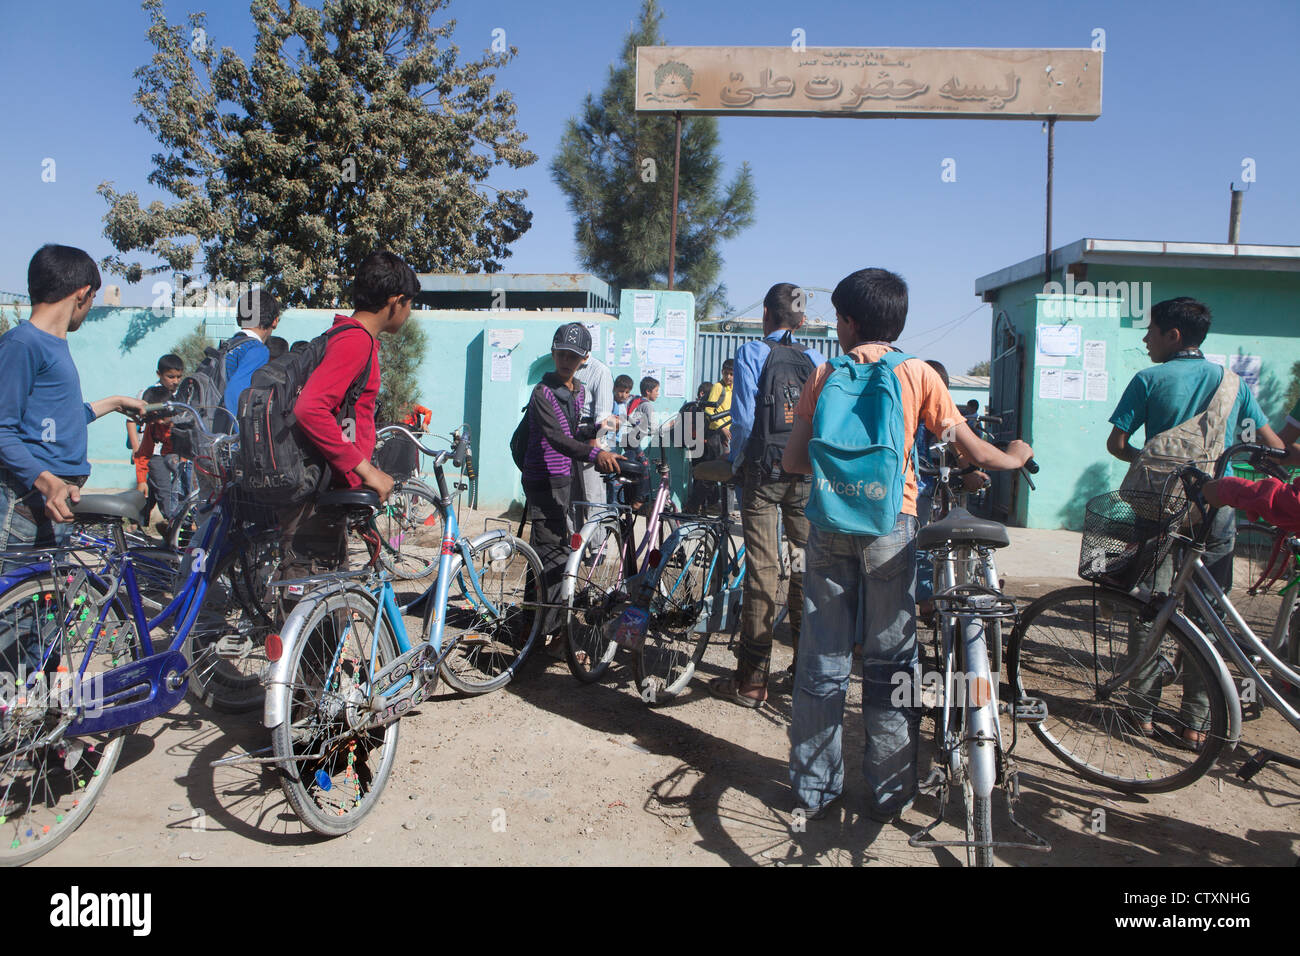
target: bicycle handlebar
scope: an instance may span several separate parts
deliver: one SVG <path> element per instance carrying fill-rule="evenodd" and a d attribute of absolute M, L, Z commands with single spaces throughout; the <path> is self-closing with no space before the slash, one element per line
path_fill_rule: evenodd
<path fill-rule="evenodd" d="M 376 437 L 394 433 L 399 433 L 404 435 L 423 453 L 433 458 L 435 467 L 442 464 L 452 456 L 452 450 L 434 450 L 427 447 L 406 427 L 399 425 L 389 425 L 377 430 Z M 453 442 L 454 446 L 460 445 L 458 436 Z"/>
<path fill-rule="evenodd" d="M 141 425 L 149 416 L 162 417 L 172 417 L 182 411 L 188 412 L 193 418 L 198 429 L 202 435 L 215 441 L 228 441 L 237 438 L 235 434 L 211 432 L 204 424 L 203 420 L 198 410 L 189 404 L 173 400 L 163 402 L 146 404 L 138 415 L 131 416 L 131 420 Z M 234 421 L 235 417 L 230 411 L 222 406 L 218 406 L 219 410 L 227 414 Z"/>

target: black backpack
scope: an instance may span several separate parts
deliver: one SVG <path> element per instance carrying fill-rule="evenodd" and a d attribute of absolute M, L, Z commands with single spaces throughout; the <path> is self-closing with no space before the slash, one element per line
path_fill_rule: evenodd
<path fill-rule="evenodd" d="M 205 357 L 193 374 L 183 379 L 177 389 L 173 400 L 190 405 L 198 410 L 203 424 L 208 431 L 223 434 L 231 432 L 232 417 L 216 410 L 224 407 L 224 394 L 227 383 L 226 365 L 229 354 L 252 344 L 253 338 L 240 334 L 226 341 L 219 348 L 205 347 Z M 198 457 L 200 445 L 200 430 L 189 413 L 183 412 L 173 418 L 171 433 L 172 448 L 175 453 L 192 460 Z"/>
<path fill-rule="evenodd" d="M 282 507 L 305 501 L 328 483 L 331 472 L 322 454 L 298 426 L 292 409 L 302 389 L 323 360 L 328 342 L 335 334 L 362 327 L 350 324 L 334 327 L 312 339 L 305 349 L 288 352 L 257 370 L 238 401 L 240 485 L 264 505 Z M 356 404 L 369 381 L 373 349 L 363 371 L 348 389 L 335 418 L 341 423 L 354 413 Z"/>
<path fill-rule="evenodd" d="M 757 386 L 754 426 L 745 449 L 745 463 L 757 465 L 765 478 L 782 477 L 781 461 L 794 423 L 795 413 L 803 387 L 814 370 L 814 363 L 802 348 L 792 342 L 788 331 L 782 339 L 771 344 L 771 349 L 762 369 Z"/>
<path fill-rule="evenodd" d="M 521 474 L 525 468 L 530 432 L 529 418 L 532 399 L 530 395 L 530 403 L 522 408 L 522 417 L 510 439 L 510 449 L 513 461 Z M 544 386 L 559 398 L 564 408 L 570 412 L 570 428 L 576 438 L 578 426 L 574 405 L 578 395 L 582 394 L 581 390 L 576 394 L 565 389 Z M 580 414 L 581 404 L 577 409 L 577 414 Z"/>

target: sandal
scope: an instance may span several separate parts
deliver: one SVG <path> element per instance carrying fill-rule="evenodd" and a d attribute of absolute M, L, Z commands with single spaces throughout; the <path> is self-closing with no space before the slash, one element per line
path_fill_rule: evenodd
<path fill-rule="evenodd" d="M 710 693 L 719 698 L 750 709 L 759 709 L 767 699 L 766 685 L 750 685 L 750 689 L 758 688 L 762 691 L 762 697 L 752 697 L 742 693 L 741 688 L 734 676 L 716 678 L 708 683 Z"/>

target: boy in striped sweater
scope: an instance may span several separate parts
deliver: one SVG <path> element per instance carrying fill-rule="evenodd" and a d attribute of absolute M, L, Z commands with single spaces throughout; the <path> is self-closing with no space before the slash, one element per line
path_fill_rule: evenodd
<path fill-rule="evenodd" d="M 590 332 L 579 322 L 562 325 L 553 337 L 552 354 L 555 370 L 546 374 L 531 395 L 528 411 L 528 442 L 522 477 L 526 500 L 527 518 L 531 525 L 529 541 L 542 561 L 548 604 L 560 604 L 561 581 L 570 548 L 569 540 L 574 530 L 569 520 L 570 502 L 574 500 L 575 480 L 581 493 L 580 469 L 574 463 L 593 463 L 600 472 L 617 472 L 620 456 L 600 448 L 595 424 L 579 422 L 585 399 L 583 387 L 573 375 L 586 360 L 591 350 Z M 547 615 L 542 634 L 549 634 L 557 628 L 561 616 L 553 609 Z"/>

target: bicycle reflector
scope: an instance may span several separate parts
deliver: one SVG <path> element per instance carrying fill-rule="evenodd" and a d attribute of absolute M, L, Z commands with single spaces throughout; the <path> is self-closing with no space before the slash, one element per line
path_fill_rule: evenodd
<path fill-rule="evenodd" d="M 276 662 L 281 658 L 283 651 L 283 644 L 280 634 L 276 633 L 271 633 L 267 638 L 265 644 L 265 654 L 268 660 L 272 662 Z"/>
<path fill-rule="evenodd" d="M 571 537 L 570 542 L 571 550 L 578 550 L 582 545 L 582 537 L 581 533 L 574 533 Z"/>

